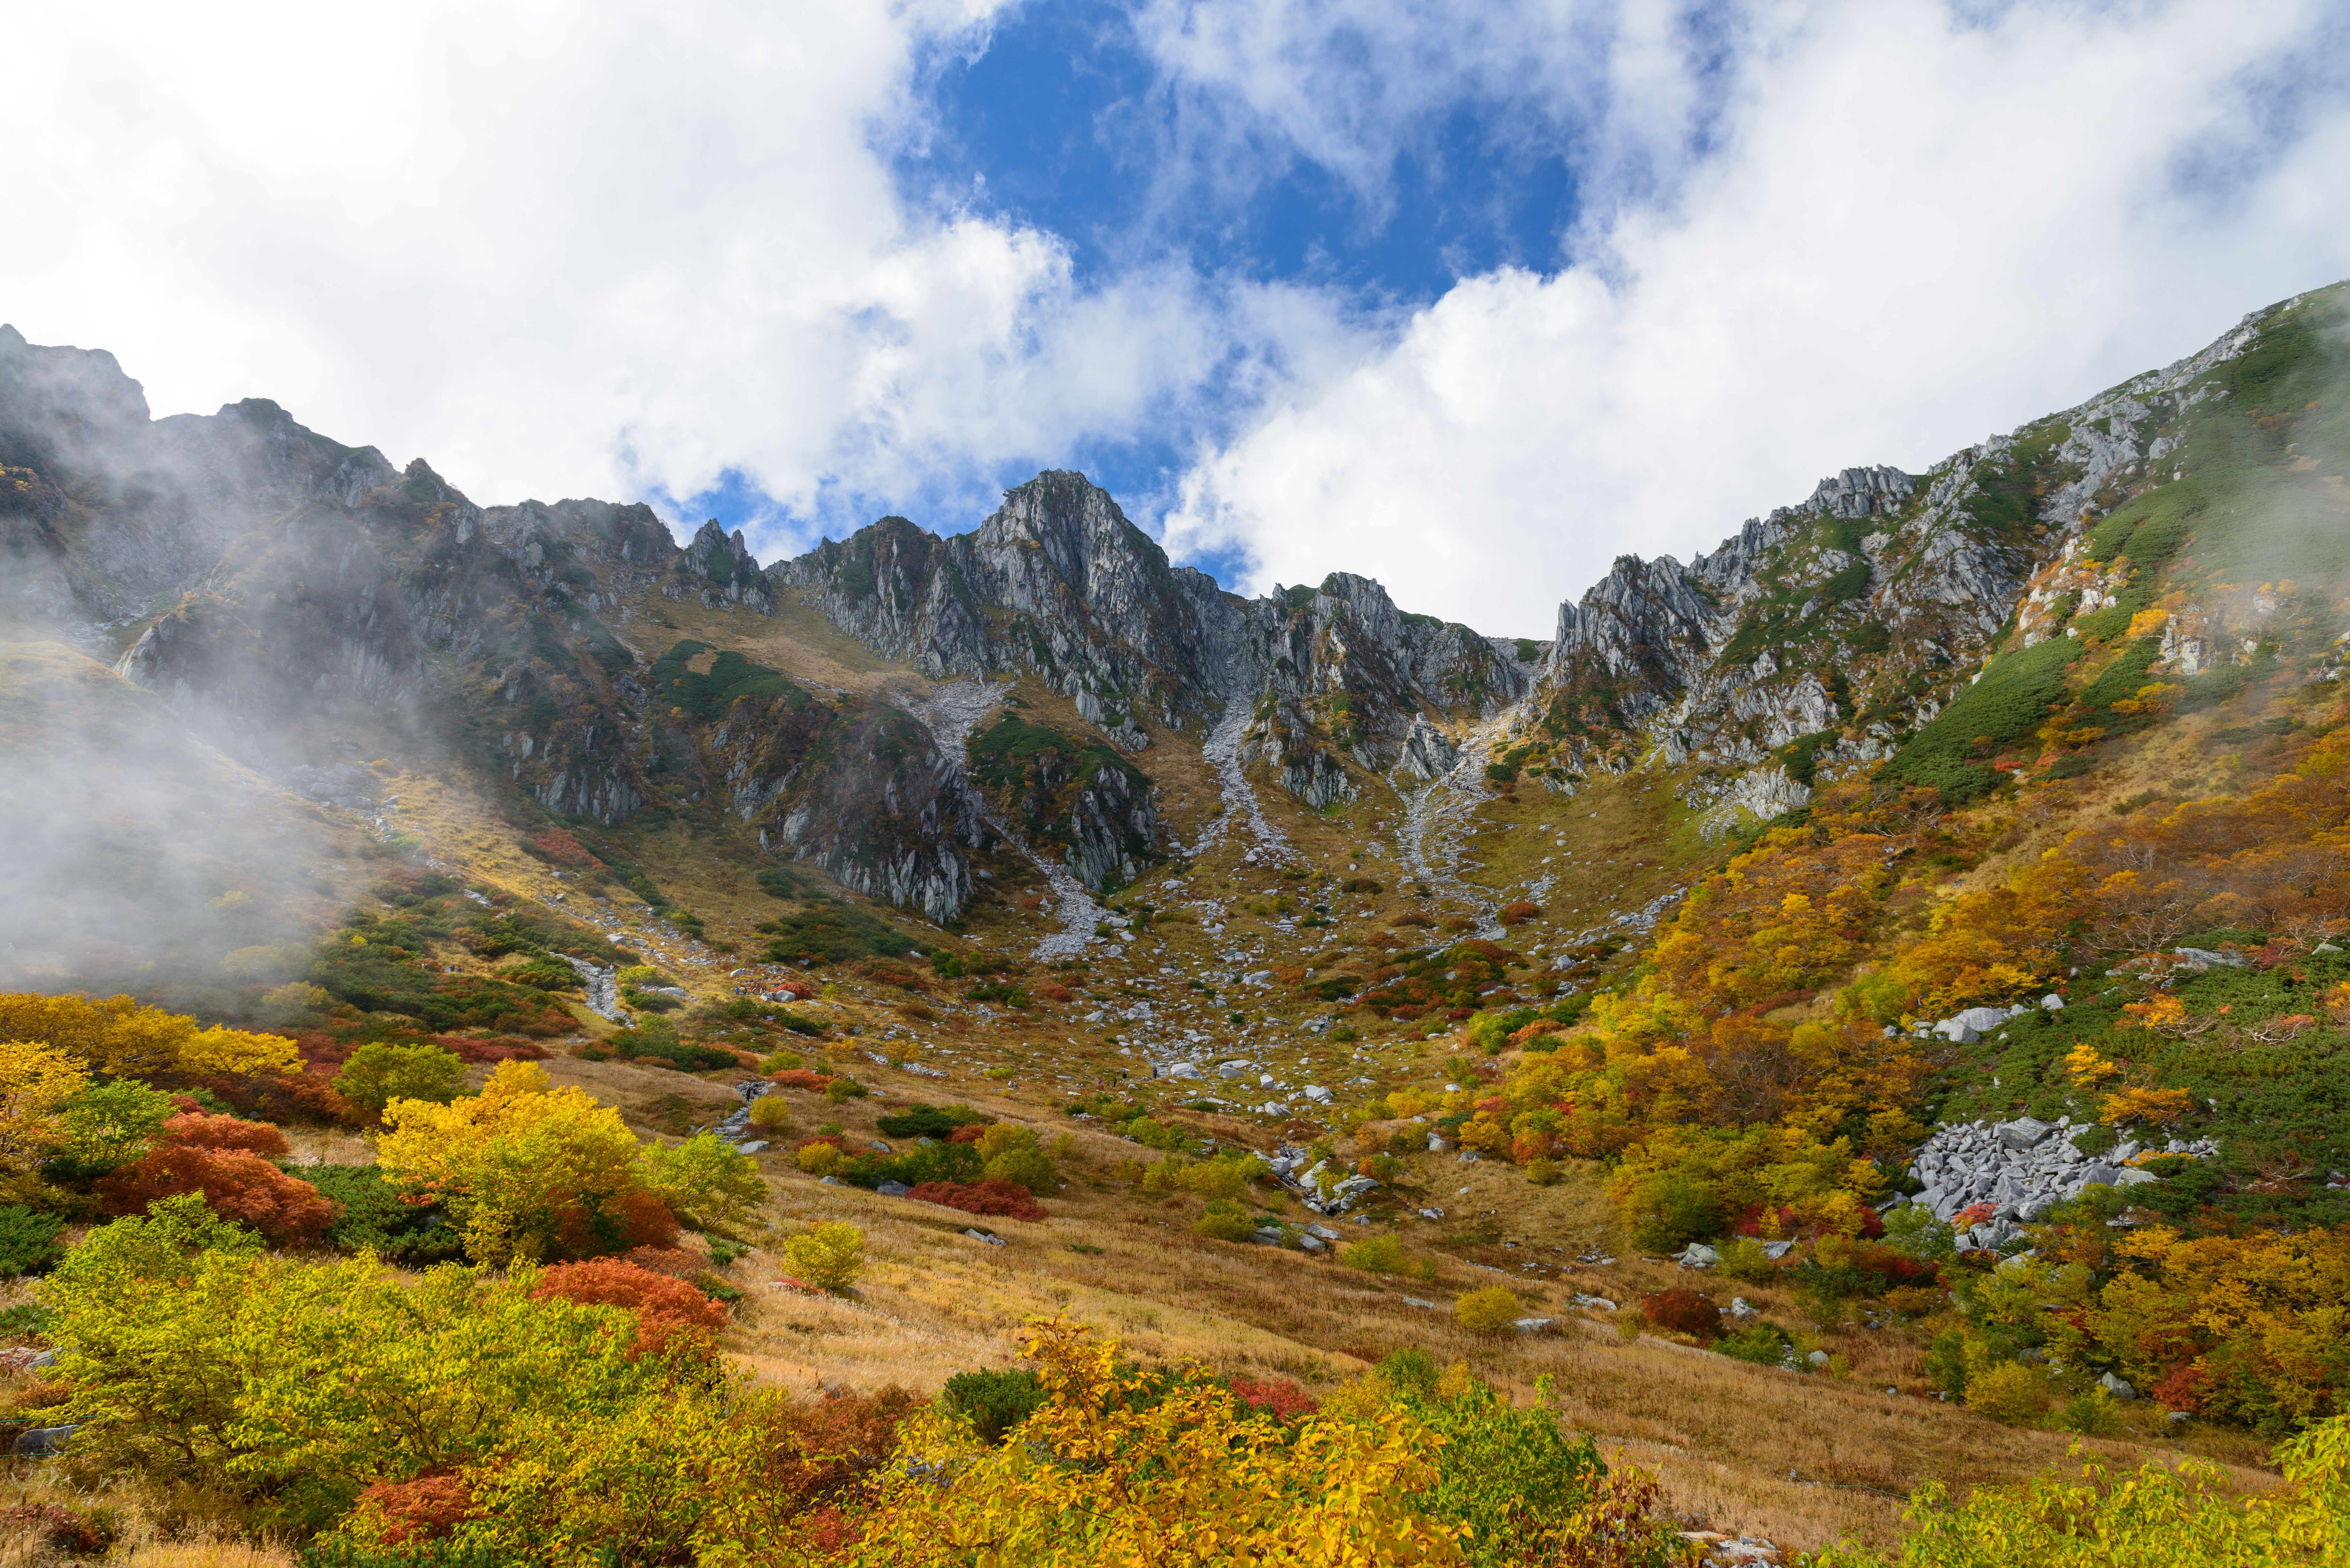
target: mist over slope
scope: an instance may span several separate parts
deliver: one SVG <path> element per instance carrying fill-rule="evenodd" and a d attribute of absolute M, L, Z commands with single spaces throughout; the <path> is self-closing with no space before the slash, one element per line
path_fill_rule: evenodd
<path fill-rule="evenodd" d="M 1554 640 L 1491 639 L 1402 610 L 1380 585 L 1344 574 L 1248 601 L 1180 566 L 1079 474 L 1041 474 L 972 531 L 942 537 L 896 517 L 764 569 L 712 524 L 681 548 L 648 508 L 589 500 L 479 506 L 431 472 L 316 434 L 265 400 L 152 421 L 139 389 L 103 351 L 36 348 L 0 328 L 0 524 L 10 564 L 0 602 L 16 634 L 68 640 L 164 701 L 192 733 L 276 779 L 382 755 L 469 768 L 527 809 L 613 826 L 682 810 L 752 832 L 766 852 L 814 861 L 841 885 L 945 922 L 967 908 L 991 810 L 960 735 L 944 742 L 886 690 L 810 683 L 785 659 L 671 701 L 696 653 L 661 624 L 669 602 L 763 618 L 805 612 L 916 681 L 1035 680 L 1075 709 L 1043 785 L 1055 856 L 1097 895 L 1177 850 L 1150 799 L 1152 749 L 1221 747 L 1313 810 L 1482 769 L 1570 794 L 1595 772 L 1660 765 L 1719 826 L 1800 806 L 1814 784 L 1883 766 L 1965 689 L 2036 581 L 2130 496 L 2215 479 L 2220 417 L 2241 407 L 2241 367 L 2331 349 L 2339 289 L 2262 310 L 2205 351 L 1914 474 L 1851 468 L 1690 562 L 1628 558 L 1561 611 Z M 2241 628 L 2212 627 L 2193 657 L 2224 659 Z"/>

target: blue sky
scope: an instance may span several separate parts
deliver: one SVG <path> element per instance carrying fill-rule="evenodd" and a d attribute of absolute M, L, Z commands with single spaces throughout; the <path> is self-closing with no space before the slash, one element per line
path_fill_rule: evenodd
<path fill-rule="evenodd" d="M 981 40 L 943 39 L 920 65 L 918 134 L 883 134 L 892 177 L 911 202 L 1052 234 L 1066 247 L 1073 282 L 1084 289 L 1145 267 L 1170 267 L 1208 278 L 1309 288 L 1370 331 L 1440 298 L 1459 279 L 1507 265 L 1550 273 L 1565 258 L 1577 212 L 1577 124 L 1476 82 L 1382 123 L 1340 162 L 1317 158 L 1269 116 L 1170 77 L 1124 5 L 1038 2 L 1000 13 Z M 992 477 L 1009 487 L 1045 466 L 1077 467 L 1122 499 L 1147 526 L 1172 499 L 1188 458 L 1201 443 L 1229 437 L 1253 410 L 1247 399 L 1191 400 L 1123 439 L 1089 433 L 1055 448 L 1003 453 Z M 837 532 L 892 505 L 939 509 L 923 523 L 948 533 L 975 525 L 968 475 L 942 475 L 914 498 L 831 494 L 821 521 Z M 679 513 L 714 515 L 728 526 L 773 527 L 779 505 L 737 470 L 711 489 L 669 502 Z M 1354 91 L 1391 67 L 1377 37 L 1339 28 L 1326 48 Z M 1228 543 L 1197 552 L 1195 563 L 1228 580 L 1245 570 L 1241 548 Z M 1684 27 L 1694 60 L 1710 44 L 1702 16 Z"/>
<path fill-rule="evenodd" d="M 2207 344 L 2248 310 L 2350 275 L 2350 16 L 2328 0 L 1720 0 L 1696 6 L 1629 0 L 613 0 L 550 16 L 541 0 L 432 0 L 375 15 L 259 0 L 216 11 L 127 0 L 16 17 L 0 136 L 14 221 L 46 243 L 0 254 L 0 314 L 33 339 L 111 348 L 164 414 L 264 395 L 336 439 L 425 458 L 477 500 L 649 499 L 681 534 L 715 514 L 770 561 L 892 512 L 946 533 L 976 525 L 1007 486 L 1046 466 L 1083 468 L 1180 558 L 1249 593 L 1346 568 L 1380 578 L 1406 607 L 1535 637 L 1621 553 L 1693 555 L 1846 465 L 1887 462 L 1911 470 Z"/>

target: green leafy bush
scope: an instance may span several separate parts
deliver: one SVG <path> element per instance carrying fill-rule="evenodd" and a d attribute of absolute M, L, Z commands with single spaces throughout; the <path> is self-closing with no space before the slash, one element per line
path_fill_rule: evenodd
<path fill-rule="evenodd" d="M 1211 1201 L 1192 1228 L 1195 1233 L 1203 1237 L 1232 1242 L 1249 1241 L 1254 1235 L 1256 1223 L 1241 1205 L 1232 1200 L 1220 1199 Z"/>
<path fill-rule="evenodd" d="M 927 1137 L 945 1139 L 959 1127 L 983 1125 L 990 1119 L 966 1106 L 938 1107 L 917 1103 L 898 1113 L 882 1116 L 876 1124 L 885 1137 L 898 1138 Z"/>
<path fill-rule="evenodd" d="M 1645 1179 L 1631 1190 L 1620 1209 L 1634 1245 L 1650 1252 L 1672 1252 L 1721 1230 L 1721 1213 L 1715 1193 L 1700 1178 L 1679 1171 L 1662 1171 Z"/>
<path fill-rule="evenodd" d="M 823 901 L 798 914 L 778 917 L 753 928 L 771 939 L 764 949 L 765 961 L 839 963 L 865 958 L 900 957 L 921 945 L 868 912 L 845 903 Z"/>
<path fill-rule="evenodd" d="M 1784 1331 L 1770 1324 L 1756 1323 L 1736 1330 L 1715 1340 L 1711 1346 L 1715 1352 L 1741 1360 L 1765 1366 L 1784 1366 L 1789 1365 L 1793 1342 Z"/>
<path fill-rule="evenodd" d="M 941 1395 L 950 1408 L 970 1420 L 982 1440 L 996 1444 L 1013 1433 L 1048 1397 L 1036 1371 L 1024 1368 L 967 1372 L 952 1376 L 945 1384 Z"/>
<path fill-rule="evenodd" d="M 56 1243 L 62 1225 L 57 1217 L 18 1205 L 0 1206 L 0 1279 L 39 1272 L 60 1254 Z"/>
<path fill-rule="evenodd" d="M 380 1116 L 392 1099 L 415 1099 L 446 1105 L 462 1096 L 466 1090 L 464 1064 L 454 1054 L 432 1044 L 369 1044 L 358 1048 L 347 1060 L 333 1080 L 336 1092 L 371 1117 Z"/>
<path fill-rule="evenodd" d="M 1378 1235 L 1342 1248 L 1339 1260 L 1348 1266 L 1383 1275 L 1402 1272 L 1407 1265 L 1401 1242 L 1393 1235 Z"/>
<path fill-rule="evenodd" d="M 67 1176 L 85 1178 L 100 1175 L 140 1158 L 159 1137 L 163 1125 L 177 1110 L 172 1098 L 132 1078 L 120 1078 L 84 1089 L 60 1107 L 58 1147 Z"/>
<path fill-rule="evenodd" d="M 301 1168 L 302 1176 L 324 1197 L 337 1204 L 340 1212 L 323 1235 L 329 1243 L 347 1254 L 370 1250 L 390 1262 L 411 1268 L 460 1259 L 463 1253 L 462 1234 L 435 1206 L 409 1204 L 384 1179 L 379 1167 L 324 1164 Z"/>

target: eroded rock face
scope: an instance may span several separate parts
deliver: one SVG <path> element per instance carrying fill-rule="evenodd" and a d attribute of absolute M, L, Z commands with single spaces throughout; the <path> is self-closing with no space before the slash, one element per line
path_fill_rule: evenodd
<path fill-rule="evenodd" d="M 1805 798 L 1809 788 L 1875 768 L 1948 703 L 2016 614 L 2026 643 L 2063 632 L 2064 617 L 2114 602 L 2110 569 L 2070 559 L 2080 532 L 2171 457 L 2178 421 L 2207 395 L 2199 378 L 2256 340 L 2255 317 L 2190 359 L 2138 378 L 2081 406 L 1966 449 L 1918 476 L 1887 467 L 1853 468 L 1823 481 L 1804 502 L 1749 521 L 1717 550 L 1689 564 L 1624 556 L 1600 583 L 1562 610 L 1530 707 L 1566 735 L 1554 771 L 1570 780 L 1591 767 L 1644 755 L 1696 774 L 1683 787 L 1692 804 L 1762 808 Z M 2165 632 L 2164 670 L 2202 668 L 2228 652 L 2189 606 Z"/>
<path fill-rule="evenodd" d="M 835 881 L 858 892 L 921 912 L 941 924 L 956 918 L 972 896 L 972 873 L 962 845 L 977 839 L 977 810 L 958 759 L 941 755 L 929 732 L 909 715 L 884 703 L 796 704 L 781 698 L 745 699 L 734 703 L 714 748 L 737 784 L 737 810 L 758 826 L 762 845 L 775 852 L 816 862 Z"/>
<path fill-rule="evenodd" d="M 255 528 L 232 544 L 203 587 L 152 623 L 117 663 L 117 673 L 164 698 L 190 727 L 242 761 L 266 763 L 296 736 L 288 733 L 288 716 L 299 716 L 301 730 L 348 728 L 360 713 L 378 723 L 395 714 L 412 724 L 416 706 L 428 693 L 424 656 L 390 565 L 347 508 L 318 501 Z"/>
<path fill-rule="evenodd" d="M 0 326 L 0 462 L 41 486 L 19 506 L 0 503 L 0 546 L 34 564 L 45 588 L 0 607 L 35 614 L 39 630 L 78 637 L 89 623 L 134 616 L 158 596 L 184 593 L 213 571 L 227 546 L 255 527 L 317 500 L 349 505 L 398 474 L 374 448 L 348 448 L 307 430 L 266 400 L 246 400 L 208 416 L 181 415 L 151 421 L 142 390 L 106 351 L 31 346 L 12 327 Z"/>
<path fill-rule="evenodd" d="M 1003 506 L 972 534 L 944 540 L 894 517 L 767 570 L 776 587 L 798 592 L 845 633 L 934 676 L 1033 673 L 1072 700 L 1085 718 L 1128 753 L 1146 748 L 1149 725 L 1198 730 L 1234 701 L 1266 700 L 1243 742 L 1245 756 L 1316 805 L 1348 797 L 1358 787 L 1347 770 L 1391 768 L 1417 741 L 1416 766 L 1447 746 L 1430 717 L 1488 714 L 1526 692 L 1535 667 L 1466 628 L 1402 612 L 1378 582 L 1344 573 L 1252 601 L 1224 593 L 1204 574 L 1170 566 L 1159 546 L 1125 519 L 1113 499 L 1076 473 L 1049 472 L 1007 493 Z"/>

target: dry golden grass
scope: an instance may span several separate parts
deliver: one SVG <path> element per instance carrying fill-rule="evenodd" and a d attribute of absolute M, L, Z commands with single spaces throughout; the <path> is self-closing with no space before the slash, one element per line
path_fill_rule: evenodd
<path fill-rule="evenodd" d="M 1138 1354 L 1326 1387 L 1395 1350 L 1412 1346 L 1471 1368 L 1528 1400 L 1546 1376 L 1562 1416 L 1623 1458 L 1658 1471 L 1672 1508 L 1693 1521 L 1808 1550 L 1841 1535 L 1885 1545 L 1895 1539 L 1906 1493 L 1928 1478 L 1964 1487 L 2012 1480 L 2065 1463 L 2070 1436 L 2001 1426 L 1938 1400 L 1921 1378 L 1918 1345 L 1898 1333 L 1830 1327 L 1820 1343 L 1852 1366 L 1845 1377 L 1765 1369 L 1654 1336 L 1626 1342 L 1605 1314 L 1577 1314 L 1568 1299 L 1577 1290 L 1635 1305 L 1643 1292 L 1695 1282 L 1722 1303 L 1741 1293 L 1780 1323 L 1803 1323 L 1787 1295 L 1625 1255 L 1607 1268 L 1573 1264 L 1574 1247 L 1607 1234 L 1596 1171 L 1571 1163 L 1558 1185 L 1538 1189 L 1510 1167 L 1440 1164 L 1445 1190 L 1419 1193 L 1448 1218 L 1402 1226 L 1408 1254 L 1434 1263 L 1437 1279 L 1380 1278 L 1301 1253 L 1202 1241 L 1188 1230 L 1202 1205 L 1190 1198 L 1154 1199 L 1102 1177 L 1107 1165 L 1139 1152 L 1124 1141 L 1080 1130 L 1047 1222 L 988 1220 L 808 1179 L 769 1160 L 775 1237 L 813 1220 L 847 1220 L 865 1231 L 870 1268 L 850 1301 L 812 1297 L 773 1288 L 781 1269 L 768 1251 L 754 1251 L 733 1271 L 753 1292 L 726 1345 L 762 1378 L 799 1389 L 895 1384 L 928 1393 L 956 1371 L 1010 1363 L 1027 1319 L 1062 1311 L 1119 1336 Z M 1456 1328 L 1449 1308 L 1455 1295 L 1493 1282 L 1498 1264 L 1530 1314 L 1560 1319 L 1558 1333 L 1493 1340 Z M 2227 1463 L 2245 1487 L 2271 1484 L 2255 1444 L 2197 1434 L 2191 1449 Z M 2154 1429 L 2151 1412 L 2127 1417 L 2141 1429 L 2127 1439 L 2090 1445 L 2124 1465 L 2182 1450 Z M 1001 1249 L 962 1235 L 967 1227 L 993 1231 Z"/>
<path fill-rule="evenodd" d="M 296 1554 L 272 1541 L 247 1539 L 220 1517 L 228 1511 L 218 1500 L 153 1495 L 130 1489 L 113 1489 L 93 1494 L 54 1481 L 43 1470 L 32 1469 L 0 1478 L 0 1511 L 23 1505 L 62 1507 L 86 1521 L 102 1524 L 114 1538 L 102 1561 L 118 1568 L 296 1568 Z M 0 1568 L 59 1568 L 93 1559 L 68 1555 L 31 1532 L 20 1531 L 0 1537 Z"/>

